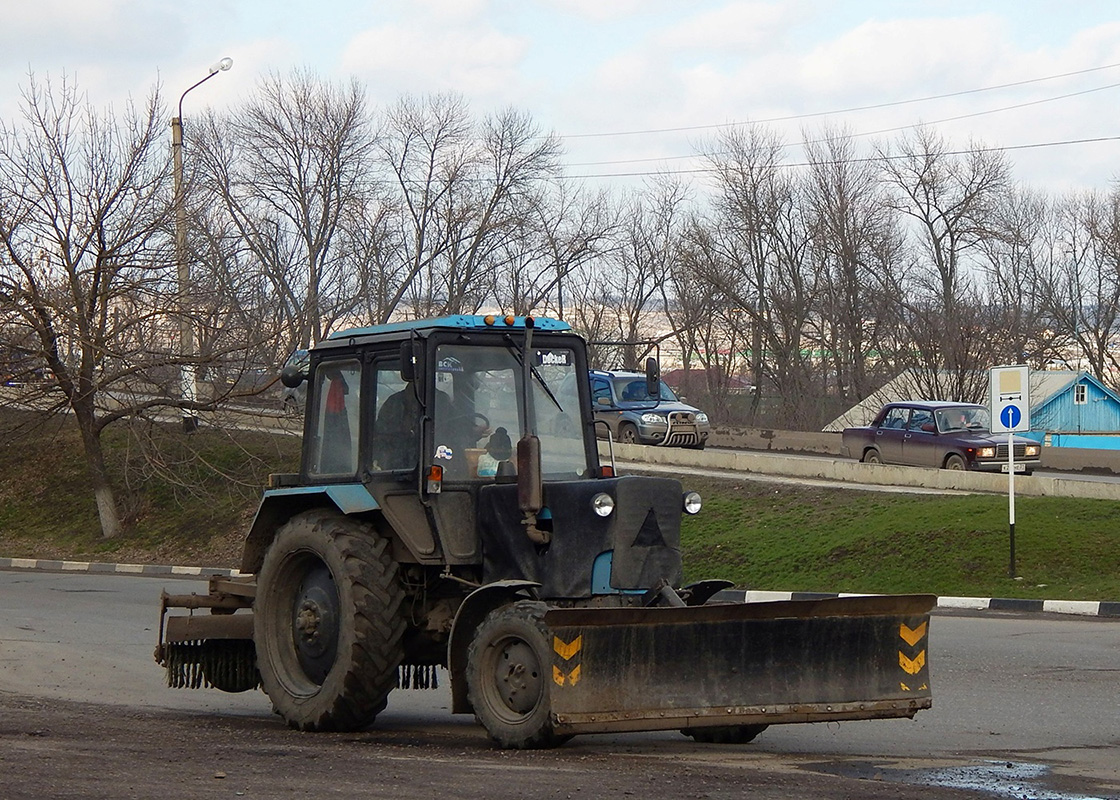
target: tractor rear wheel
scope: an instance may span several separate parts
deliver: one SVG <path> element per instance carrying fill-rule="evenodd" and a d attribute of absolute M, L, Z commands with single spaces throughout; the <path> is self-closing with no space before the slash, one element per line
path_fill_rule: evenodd
<path fill-rule="evenodd" d="M 359 730 L 368 726 L 386 705 L 388 694 L 396 686 L 396 670 L 403 656 L 402 641 L 406 625 L 401 609 L 404 596 L 388 541 L 370 527 L 332 511 L 316 510 L 298 515 L 281 527 L 266 554 L 259 575 L 255 608 L 254 637 L 261 682 L 275 709 L 292 727 L 302 730 Z"/>
<path fill-rule="evenodd" d="M 531 749 L 557 746 L 570 738 L 554 733 L 550 702 L 551 658 L 548 632 L 543 622 L 546 604 L 533 601 L 521 601 L 492 611 L 481 623 L 469 647 L 466 673 L 468 697 L 479 723 L 483 725 L 492 739 L 504 748 Z"/>

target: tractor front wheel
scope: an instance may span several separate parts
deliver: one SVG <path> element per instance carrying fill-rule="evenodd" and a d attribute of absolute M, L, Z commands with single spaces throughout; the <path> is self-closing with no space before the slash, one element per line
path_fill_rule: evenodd
<path fill-rule="evenodd" d="M 550 702 L 551 662 L 548 633 L 543 621 L 546 605 L 533 601 L 521 601 L 492 611 L 481 623 L 469 647 L 466 674 L 469 700 L 479 723 L 483 725 L 492 739 L 504 748 L 528 749 L 554 747 L 571 738 L 554 733 Z"/>
<path fill-rule="evenodd" d="M 302 730 L 359 730 L 368 726 L 385 706 L 389 692 L 396 686 L 396 670 L 403 656 L 402 641 L 406 625 L 401 609 L 404 596 L 388 541 L 368 526 L 332 511 L 318 510 L 297 515 L 283 526 L 268 549 L 259 576 L 255 607 L 254 638 L 261 683 L 277 711 L 292 727 Z"/>

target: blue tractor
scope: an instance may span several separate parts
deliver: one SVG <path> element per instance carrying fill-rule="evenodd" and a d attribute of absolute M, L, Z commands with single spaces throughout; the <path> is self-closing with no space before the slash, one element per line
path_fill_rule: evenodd
<path fill-rule="evenodd" d="M 769 724 L 910 716 L 931 705 L 926 647 L 932 597 L 924 595 L 749 603 L 720 602 L 721 580 L 682 586 L 681 514 L 698 512 L 701 500 L 673 478 L 619 474 L 599 457 L 584 341 L 563 322 L 544 318 L 463 315 L 340 331 L 313 347 L 306 362 L 281 376 L 287 386 L 308 386 L 300 472 L 273 476 L 246 539 L 239 576 L 212 578 L 208 595 L 163 595 L 157 660 L 167 669 L 169 685 L 241 691 L 262 687 L 283 719 L 300 730 L 358 730 L 371 725 L 395 688 L 432 688 L 446 668 L 454 713 L 472 713 L 502 748 L 549 747 L 580 733 L 677 729 L 700 741 L 749 742 Z M 648 397 L 660 397 L 656 364 L 649 364 Z"/>

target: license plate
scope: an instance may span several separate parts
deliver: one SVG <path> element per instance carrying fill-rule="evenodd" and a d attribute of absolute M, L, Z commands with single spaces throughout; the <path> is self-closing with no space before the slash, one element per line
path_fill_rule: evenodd
<path fill-rule="evenodd" d="M 1026 467 L 1025 463 L 1014 463 L 1014 472 L 1018 473 L 1026 471 Z M 1005 473 L 1009 472 L 1009 464 L 1005 463 L 1001 465 L 1001 472 Z"/>

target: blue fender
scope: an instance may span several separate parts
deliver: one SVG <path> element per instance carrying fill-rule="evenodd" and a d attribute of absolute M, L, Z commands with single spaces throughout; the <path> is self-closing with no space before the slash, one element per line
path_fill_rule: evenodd
<path fill-rule="evenodd" d="M 467 652 L 475 632 L 488 614 L 499 607 L 523 599 L 536 599 L 536 590 L 541 585 L 536 582 L 520 580 L 506 580 L 485 585 L 470 593 L 460 605 L 452 625 L 448 646 L 448 671 L 451 679 L 452 699 L 452 713 L 472 713 L 473 709 L 468 701 L 466 680 Z"/>
<path fill-rule="evenodd" d="M 276 488 L 265 491 L 245 543 L 240 571 L 244 573 L 257 573 L 263 560 L 264 555 L 278 528 L 295 515 L 311 509 L 332 506 L 345 515 L 355 515 L 375 510 L 381 507 L 362 483 L 325 485 Z"/>

